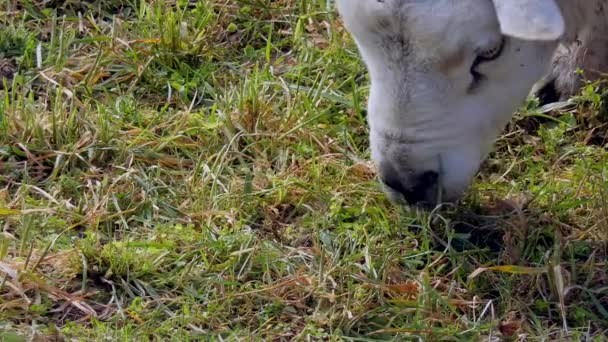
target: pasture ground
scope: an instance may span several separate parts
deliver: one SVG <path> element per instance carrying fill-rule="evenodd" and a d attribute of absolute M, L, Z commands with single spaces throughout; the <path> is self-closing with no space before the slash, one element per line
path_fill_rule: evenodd
<path fill-rule="evenodd" d="M 427 214 L 395 207 L 381 194 L 368 159 L 365 104 L 369 81 L 353 43 L 326 0 L 83 1 L 4 0 L 0 6 L 0 340 L 201 340 L 392 340 L 465 341 L 495 339 L 529 341 L 605 341 L 608 328 L 608 171 L 606 98 L 590 84 L 570 108 L 543 114 L 530 99 L 506 130 L 463 203 Z"/>

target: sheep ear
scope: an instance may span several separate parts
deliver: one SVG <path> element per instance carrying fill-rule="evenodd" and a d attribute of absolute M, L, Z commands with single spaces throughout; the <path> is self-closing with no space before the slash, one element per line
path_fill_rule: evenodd
<path fill-rule="evenodd" d="M 504 35 L 527 40 L 557 40 L 565 33 L 565 21 L 560 9 L 554 0 L 493 0 L 501 30 Z"/>

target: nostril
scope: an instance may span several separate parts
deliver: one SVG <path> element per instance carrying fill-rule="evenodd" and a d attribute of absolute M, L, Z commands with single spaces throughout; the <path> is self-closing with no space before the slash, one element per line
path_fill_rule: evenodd
<path fill-rule="evenodd" d="M 416 187 L 419 187 L 423 189 L 427 189 L 434 186 L 437 182 L 439 177 L 438 173 L 434 171 L 426 171 L 419 176 L 416 182 Z"/>
<path fill-rule="evenodd" d="M 388 163 L 383 163 L 380 168 L 380 178 L 382 182 L 385 186 L 398 193 L 404 193 L 406 190 L 401 182 L 400 174 Z"/>
<path fill-rule="evenodd" d="M 406 190 L 398 179 L 394 177 L 382 177 L 381 180 L 383 184 L 392 190 L 398 192 L 398 193 L 402 193 L 406 192 Z"/>
<path fill-rule="evenodd" d="M 401 200 L 393 196 L 393 192 L 402 195 L 402 199 L 412 205 L 435 202 L 438 188 L 439 174 L 435 171 L 427 171 L 409 175 L 409 177 L 400 172 L 389 163 L 382 163 L 379 168 L 380 178 L 385 187 L 389 190 L 389 195 L 396 201 Z"/>
<path fill-rule="evenodd" d="M 414 177 L 408 185 L 411 185 L 406 188 L 399 179 L 391 174 L 384 174 L 382 181 L 386 186 L 394 191 L 402 194 L 404 198 L 408 203 L 413 205 L 416 204 L 426 203 L 430 201 L 434 201 L 434 196 L 439 177 L 438 173 L 434 171 L 426 171 Z"/>
<path fill-rule="evenodd" d="M 409 203 L 413 204 L 433 202 L 435 200 L 434 196 L 436 191 L 436 186 L 438 181 L 439 175 L 436 171 L 426 171 L 418 176 L 415 181 L 412 188 L 408 193 L 404 193 L 405 198 Z"/>

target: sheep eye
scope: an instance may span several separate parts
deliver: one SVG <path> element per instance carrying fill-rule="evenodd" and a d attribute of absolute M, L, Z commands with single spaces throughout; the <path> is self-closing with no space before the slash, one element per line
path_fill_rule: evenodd
<path fill-rule="evenodd" d="M 477 57 L 483 61 L 490 61 L 500 57 L 501 54 L 505 44 L 505 39 L 503 38 L 499 44 L 491 48 L 483 50 L 478 51 L 477 53 Z"/>
<path fill-rule="evenodd" d="M 500 57 L 504 49 L 505 43 L 505 39 L 503 38 L 500 43 L 494 47 L 487 49 L 478 51 L 477 56 L 474 61 L 471 67 L 470 72 L 473 77 L 473 83 L 471 87 L 472 89 L 479 83 L 485 79 L 484 75 L 477 71 L 477 67 L 481 64 L 485 62 L 493 61 Z"/>

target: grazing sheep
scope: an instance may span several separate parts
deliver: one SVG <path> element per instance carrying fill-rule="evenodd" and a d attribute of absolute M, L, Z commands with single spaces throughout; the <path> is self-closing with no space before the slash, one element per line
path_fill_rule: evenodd
<path fill-rule="evenodd" d="M 456 201 L 467 188 L 497 136 L 533 88 L 542 81 L 541 96 L 550 101 L 570 96 L 578 90 L 582 82 L 576 68 L 584 68 L 586 78 L 591 79 L 608 70 L 608 0 L 337 0 L 338 9 L 344 20 L 346 27 L 353 36 L 370 73 L 371 85 L 368 116 L 372 157 L 378 166 L 381 179 L 389 196 L 396 201 L 422 205 L 433 205 L 440 201 Z"/>

